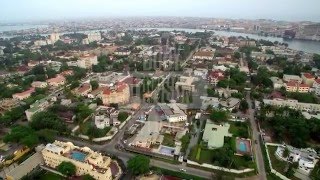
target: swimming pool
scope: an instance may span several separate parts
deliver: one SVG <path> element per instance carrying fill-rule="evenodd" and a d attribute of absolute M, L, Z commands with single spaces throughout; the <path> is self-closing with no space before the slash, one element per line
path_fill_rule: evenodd
<path fill-rule="evenodd" d="M 243 152 L 247 152 L 247 148 L 246 143 L 241 141 L 240 143 L 239 141 L 239 150 Z"/>
<path fill-rule="evenodd" d="M 83 162 L 85 160 L 86 154 L 79 151 L 72 151 L 71 154 L 72 159 Z"/>
<path fill-rule="evenodd" d="M 175 150 L 176 149 L 166 146 L 161 146 L 159 150 L 160 153 L 166 155 L 173 155 Z"/>

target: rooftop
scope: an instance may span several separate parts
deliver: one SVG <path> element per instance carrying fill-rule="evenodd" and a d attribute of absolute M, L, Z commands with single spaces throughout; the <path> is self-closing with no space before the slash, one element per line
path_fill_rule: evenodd
<path fill-rule="evenodd" d="M 66 157 L 75 161 L 78 161 L 87 164 L 92 165 L 93 170 L 94 170 L 102 174 L 105 174 L 110 167 L 111 159 L 110 157 L 104 156 L 99 153 L 94 151 L 87 147 L 79 147 L 72 144 L 74 143 L 68 142 L 55 141 L 55 142 L 51 144 L 47 144 L 43 151 L 54 153 L 54 154 Z"/>
<path fill-rule="evenodd" d="M 182 116 L 186 115 L 183 110 L 181 110 L 179 106 L 175 103 L 167 103 L 169 104 L 163 103 L 158 103 L 158 105 L 166 116 Z"/>
<path fill-rule="evenodd" d="M 66 80 L 65 79 L 63 76 L 59 75 L 58 75 L 55 77 L 47 80 L 47 82 L 52 83 L 59 83 Z"/>
<path fill-rule="evenodd" d="M 20 93 L 16 93 L 12 95 L 14 96 L 24 96 L 28 94 L 33 94 L 31 93 L 35 92 L 35 87 L 34 89 L 33 87 L 29 89 Z"/>
<path fill-rule="evenodd" d="M 208 147 L 214 148 L 218 148 L 223 146 L 224 142 L 224 137 L 228 136 L 232 136 L 233 135 L 229 133 L 229 129 L 230 125 L 228 123 L 221 125 L 216 124 L 211 121 L 212 120 L 207 120 L 203 136 L 203 140 L 207 141 L 208 145 Z"/>
<path fill-rule="evenodd" d="M 124 91 L 128 86 L 128 84 L 121 82 L 117 82 L 119 83 L 116 83 L 113 87 L 105 88 L 103 92 L 104 95 L 109 95 L 114 92 L 115 92 L 119 93 Z"/>
<path fill-rule="evenodd" d="M 200 56 L 209 57 L 213 57 L 214 53 L 210 51 L 199 51 L 195 53 L 194 56 Z"/>
<path fill-rule="evenodd" d="M 308 79 L 314 79 L 315 78 L 312 74 L 308 73 L 303 73 L 303 76 L 307 78 Z"/>

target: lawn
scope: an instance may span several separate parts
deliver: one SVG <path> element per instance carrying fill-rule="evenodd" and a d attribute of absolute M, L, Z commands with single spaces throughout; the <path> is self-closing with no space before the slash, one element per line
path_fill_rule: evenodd
<path fill-rule="evenodd" d="M 55 174 L 51 172 L 47 172 L 39 179 L 42 180 L 63 180 L 66 178 L 64 178 L 59 175 Z"/>
<path fill-rule="evenodd" d="M 171 147 L 175 147 L 175 139 L 173 138 L 176 138 L 172 135 L 168 134 L 164 134 L 164 138 L 162 144 L 162 145 Z"/>
<path fill-rule="evenodd" d="M 248 128 L 248 127 L 247 123 L 239 122 L 234 122 L 230 123 L 230 125 L 229 132 L 233 134 L 234 137 L 238 137 L 247 138 L 249 137 Z"/>
<path fill-rule="evenodd" d="M 171 176 L 176 177 L 183 179 L 189 179 L 198 180 L 202 180 L 205 179 L 194 175 L 189 174 L 175 170 L 174 172 L 174 170 L 170 170 L 156 167 L 152 167 L 149 169 L 153 170 L 153 171 L 163 175 Z"/>
<path fill-rule="evenodd" d="M 276 158 L 275 153 L 275 152 L 277 148 L 276 146 L 267 146 L 268 151 L 270 158 L 272 166 L 272 168 L 279 172 L 279 173 L 284 174 L 285 174 L 285 171 L 284 171 L 287 164 L 285 161 L 281 161 Z"/>
<path fill-rule="evenodd" d="M 255 165 L 254 161 L 251 160 L 251 157 L 247 156 L 238 156 L 234 155 L 235 149 L 235 137 L 231 137 L 231 138 L 226 137 L 224 146 L 222 148 L 214 149 L 207 149 L 204 144 L 197 145 L 192 148 L 188 158 L 193 161 L 195 161 L 201 164 L 204 163 L 210 164 L 214 164 L 214 162 L 217 166 L 221 162 L 221 158 L 226 158 L 230 159 L 230 162 L 228 166 L 230 168 L 238 169 L 251 168 L 255 169 Z"/>
<path fill-rule="evenodd" d="M 81 124 L 79 129 L 81 134 L 87 134 L 88 131 L 91 126 L 92 126 L 90 120 L 87 121 Z"/>
<path fill-rule="evenodd" d="M 310 175 L 310 177 L 315 179 L 320 177 L 320 166 L 319 162 L 318 162 L 315 167 L 312 171 Z"/>
<path fill-rule="evenodd" d="M 195 145 L 195 146 L 191 148 L 188 159 L 192 160 L 196 160 L 198 150 L 199 146 L 200 145 Z"/>
<path fill-rule="evenodd" d="M 200 160 L 198 160 L 202 163 L 208 163 L 208 164 L 212 163 L 213 158 L 213 154 L 214 150 L 207 149 L 201 148 L 200 147 L 201 151 L 200 149 L 201 154 L 200 155 Z"/>

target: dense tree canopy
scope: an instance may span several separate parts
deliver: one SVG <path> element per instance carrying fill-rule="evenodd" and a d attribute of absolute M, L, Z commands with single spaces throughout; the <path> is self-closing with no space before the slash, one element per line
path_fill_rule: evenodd
<path fill-rule="evenodd" d="M 276 75 L 267 70 L 267 68 L 261 67 L 258 70 L 257 75 L 255 75 L 251 77 L 251 81 L 253 84 L 259 86 L 257 85 L 262 85 L 266 87 L 272 87 L 273 85 L 272 80 L 271 82 L 270 77 Z"/>
<path fill-rule="evenodd" d="M 149 171 L 149 167 L 150 159 L 148 157 L 141 155 L 136 155 L 136 156 L 130 159 L 129 160 L 127 166 L 130 171 L 135 175 L 138 175 L 146 173 Z"/>
<path fill-rule="evenodd" d="M 76 167 L 73 163 L 65 161 L 61 162 L 57 167 L 57 170 L 61 173 L 67 176 L 70 176 L 75 175 L 76 171 Z"/>
<path fill-rule="evenodd" d="M 220 110 L 213 110 L 210 115 L 210 119 L 217 123 L 219 123 L 224 122 L 228 120 L 228 113 L 226 111 Z"/>
<path fill-rule="evenodd" d="M 261 110 L 261 115 L 260 119 L 264 120 L 267 124 L 270 129 L 274 132 L 274 138 L 280 141 L 284 141 L 296 147 L 307 147 L 307 142 L 311 139 L 317 142 L 320 142 L 319 129 L 320 131 L 320 120 L 315 118 L 309 119 L 309 120 L 304 117 L 301 112 L 296 110 L 290 109 L 286 107 L 282 108 L 278 108 L 270 106 L 263 106 Z M 266 113 L 271 113 L 269 112 L 273 112 L 273 116 L 269 118 L 266 117 Z"/>
<path fill-rule="evenodd" d="M 30 126 L 34 129 L 36 130 L 47 129 L 57 130 L 58 132 L 62 133 L 67 131 L 67 127 L 65 123 L 55 114 L 51 112 L 47 111 L 43 111 L 43 112 L 36 113 L 36 114 L 32 116 L 32 121 L 30 122 Z"/>
<path fill-rule="evenodd" d="M 15 142 L 20 143 L 26 146 L 31 147 L 35 145 L 39 142 L 39 140 L 33 129 L 27 126 L 22 126 L 18 125 L 11 128 L 11 132 L 4 137 L 4 141 L 7 142 Z"/>
<path fill-rule="evenodd" d="M 243 99 L 243 100 L 240 101 L 239 110 L 240 110 L 245 113 L 248 109 L 249 107 L 249 105 L 247 101 Z"/>
<path fill-rule="evenodd" d="M 118 120 L 121 122 L 125 121 L 129 115 L 128 112 L 124 111 L 120 111 L 118 115 Z"/>
<path fill-rule="evenodd" d="M 91 82 L 90 80 L 91 87 L 92 85 L 92 90 L 94 90 L 98 88 L 99 87 L 99 83 L 96 81 L 92 80 Z"/>
<path fill-rule="evenodd" d="M 314 62 L 317 68 L 320 69 L 320 54 L 314 54 L 313 59 Z"/>
<path fill-rule="evenodd" d="M 94 178 L 90 175 L 88 174 L 84 174 L 86 175 L 81 176 L 81 180 L 95 180 L 95 178 Z"/>

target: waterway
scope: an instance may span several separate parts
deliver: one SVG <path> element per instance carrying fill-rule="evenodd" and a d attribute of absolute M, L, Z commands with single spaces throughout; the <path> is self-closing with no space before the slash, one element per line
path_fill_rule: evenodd
<path fill-rule="evenodd" d="M 277 41 L 283 43 L 287 43 L 289 48 L 300 51 L 302 51 L 310 53 L 320 53 L 320 42 L 318 41 L 296 40 L 297 39 L 289 40 L 284 40 L 283 38 L 275 37 L 271 37 L 261 36 L 254 34 L 240 33 L 236 32 L 224 31 L 219 31 L 211 30 L 214 31 L 216 35 L 225 36 L 237 36 L 248 37 L 252 39 L 259 40 L 259 39 L 268 40 L 273 42 Z M 16 26 L 0 26 L 0 32 L 14 30 L 19 30 L 35 28 L 43 28 L 48 26 L 46 25 L 18 25 Z M 143 30 L 156 29 L 160 31 L 175 31 L 173 30 L 189 32 L 193 33 L 198 32 L 203 32 L 206 30 L 202 29 L 196 29 L 176 28 L 129 28 L 132 30 Z M 86 33 L 94 31 L 107 31 L 111 29 L 104 29 L 102 30 L 98 30 L 80 31 L 78 32 Z M 4 38 L 10 38 L 14 36 L 12 36 L 1 36 Z M 45 36 L 48 34 L 40 34 Z M 63 34 L 67 33 L 68 32 L 64 32 Z"/>
<path fill-rule="evenodd" d="M 49 26 L 45 25 L 36 25 L 26 24 L 22 24 L 20 25 L 0 25 L 0 32 L 8 31 L 12 31 L 25 30 L 30 29 L 41 28 L 45 28 Z"/>
<path fill-rule="evenodd" d="M 226 31 L 219 31 L 211 30 L 216 34 L 222 36 L 228 36 L 226 37 L 234 36 L 239 37 L 237 36 L 248 37 L 252 39 L 259 40 L 259 39 L 268 40 L 273 42 L 277 41 L 283 43 L 287 43 L 289 48 L 300 51 L 302 51 L 310 53 L 320 53 L 320 42 L 318 41 L 297 40 L 296 39 L 290 40 L 285 40 L 282 38 L 277 37 L 261 36 L 253 34 L 242 33 Z M 203 32 L 206 30 L 202 29 L 192 29 L 172 28 L 136 28 L 139 29 L 156 29 L 160 31 L 174 31 L 172 30 L 183 31 L 192 33 L 199 32 Z"/>

